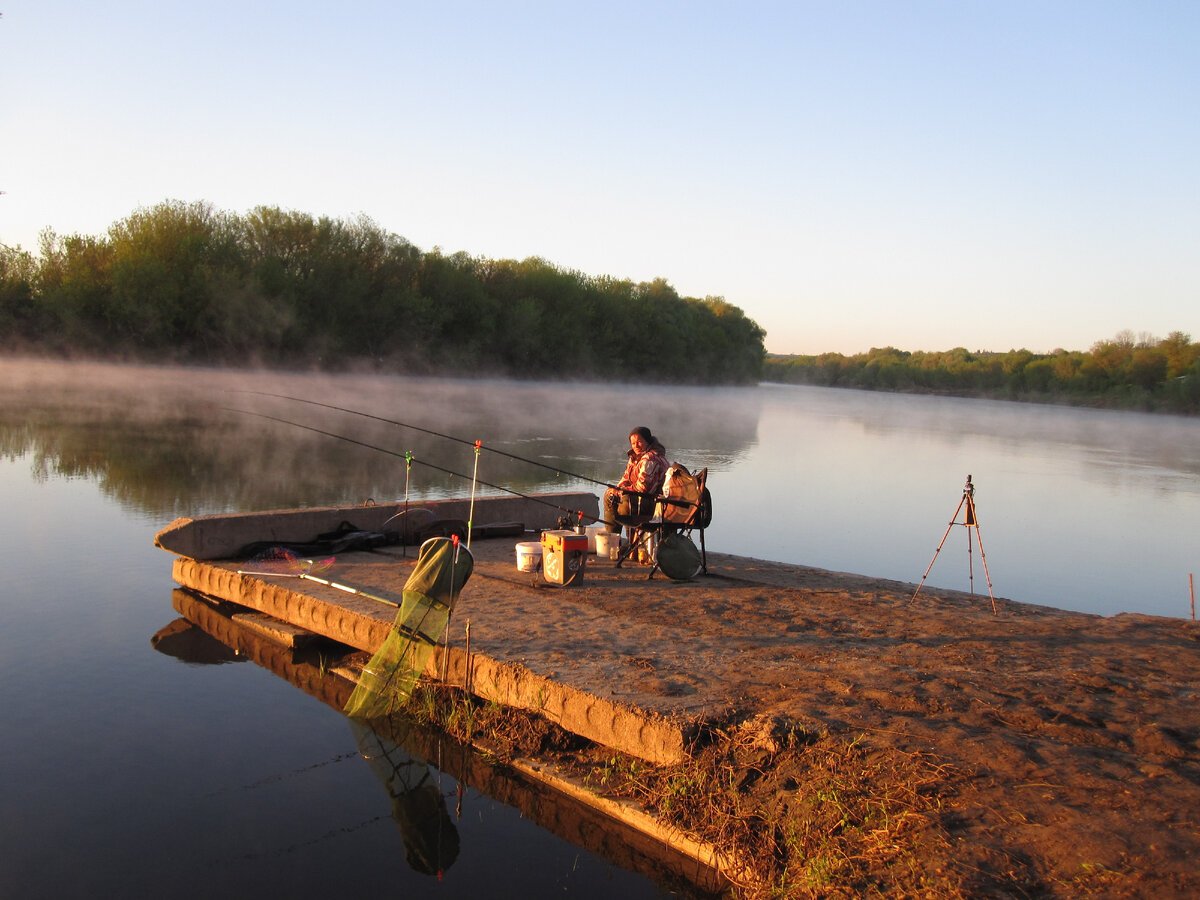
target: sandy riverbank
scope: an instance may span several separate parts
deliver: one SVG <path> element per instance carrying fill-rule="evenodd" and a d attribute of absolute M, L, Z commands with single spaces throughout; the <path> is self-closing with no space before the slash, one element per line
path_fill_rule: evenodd
<path fill-rule="evenodd" d="M 483 563 L 458 615 L 474 617 L 476 646 L 600 695 L 710 720 L 725 742 L 712 761 L 738 770 L 733 809 L 761 809 L 780 882 L 799 893 L 930 890 L 1067 896 L 1090 891 L 1122 896 L 1194 896 L 1200 887 L 1196 863 L 1200 849 L 1200 627 L 1189 621 L 1133 615 L 1097 617 L 1001 600 L 994 616 L 986 597 L 926 589 L 912 602 L 913 585 L 713 554 L 710 578 L 676 584 L 595 566 L 579 588 L 540 590 L 541 603 L 503 587 L 522 583 L 506 561 Z"/>

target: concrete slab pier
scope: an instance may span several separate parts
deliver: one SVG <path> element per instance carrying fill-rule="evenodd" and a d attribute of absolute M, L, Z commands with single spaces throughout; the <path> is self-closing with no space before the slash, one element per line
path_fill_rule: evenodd
<path fill-rule="evenodd" d="M 648 581 L 644 567 L 614 569 L 609 561 L 591 558 L 583 580 L 572 587 L 556 587 L 516 568 L 514 539 L 473 542 L 475 572 L 459 600 L 451 624 L 448 658 L 438 648 L 425 674 L 436 679 L 444 670 L 448 683 L 465 686 L 482 699 L 541 714 L 570 732 L 657 764 L 683 760 L 687 741 L 703 719 L 725 708 L 723 700 L 639 689 L 635 684 L 617 684 L 615 671 L 624 666 L 625 647 L 637 637 L 619 616 L 597 610 L 586 598 L 597 593 L 628 595 L 629 604 L 648 592 L 677 590 L 662 574 Z M 178 584 L 219 600 L 231 602 L 372 654 L 386 638 L 397 610 L 391 606 L 297 577 L 238 574 L 242 561 L 200 561 L 180 557 L 174 561 L 173 576 Z M 365 592 L 398 599 L 416 558 L 410 549 L 406 558 L 397 547 L 367 553 L 350 553 L 336 558 L 336 579 Z M 608 646 L 589 637 L 599 629 L 613 637 Z M 465 625 L 472 626 L 471 654 L 466 656 Z M 552 608 L 553 626 L 536 623 Z M 546 642 L 556 637 L 568 642 L 558 647 Z"/>

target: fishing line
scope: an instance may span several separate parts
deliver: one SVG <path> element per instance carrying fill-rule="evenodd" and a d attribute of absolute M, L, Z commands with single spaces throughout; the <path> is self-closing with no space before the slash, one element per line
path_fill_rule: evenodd
<path fill-rule="evenodd" d="M 238 570 L 238 574 L 270 575 L 298 577 L 302 574 L 308 574 L 326 571 L 334 565 L 336 558 L 331 556 L 322 559 L 302 558 L 294 551 L 283 547 L 273 547 L 269 551 L 255 556 L 248 561 L 248 565 L 254 566 L 263 571 Z"/>
<path fill-rule="evenodd" d="M 311 405 L 375 420 L 384 423 L 410 429 L 443 439 L 470 446 L 475 446 L 476 442 L 424 428 L 412 424 L 386 418 L 362 411 L 338 406 L 308 399 L 273 393 L 247 390 L 235 390 L 231 393 L 241 393 L 287 400 Z M 608 488 L 617 489 L 613 484 L 553 466 L 536 460 L 523 457 L 492 447 L 483 447 L 491 452 L 513 460 L 537 466 L 559 474 Z"/>
<path fill-rule="evenodd" d="M 290 770 L 286 772 L 270 774 L 253 782 L 236 786 L 224 787 L 202 795 L 206 799 L 238 791 L 247 791 L 278 783 L 284 780 L 305 775 L 317 769 L 351 759 L 356 759 L 361 755 L 357 752 L 350 752 L 335 755 L 328 759 Z"/>
<path fill-rule="evenodd" d="M 343 435 L 270 415 L 232 407 L 218 407 L 224 410 L 257 417 L 289 425 L 387 454 L 395 457 L 409 459 L 406 454 L 365 442 Z M 478 483 L 489 488 L 511 494 L 565 513 L 572 514 L 579 512 L 509 488 L 479 480 Z M 432 469 L 458 478 L 470 480 L 470 476 L 412 457 L 410 462 L 415 462 Z"/>

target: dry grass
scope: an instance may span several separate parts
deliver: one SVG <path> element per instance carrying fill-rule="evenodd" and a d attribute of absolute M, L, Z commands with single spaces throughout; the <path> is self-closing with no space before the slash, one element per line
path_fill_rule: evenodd
<path fill-rule="evenodd" d="M 411 707 L 415 715 L 460 740 L 488 748 L 501 761 L 519 756 L 551 759 L 603 795 L 635 801 L 663 823 L 736 857 L 750 876 L 732 894 L 744 898 L 902 896 L 966 897 L 984 892 L 1023 893 L 1020 874 L 983 873 L 959 857 L 943 822 L 941 789 L 950 773 L 933 759 L 873 745 L 862 736 L 848 739 L 781 721 L 756 720 L 709 731 L 697 741 L 685 763 L 661 767 L 602 748 L 561 730 L 539 717 L 471 700 L 457 692 L 422 686 Z"/>
<path fill-rule="evenodd" d="M 948 860 L 949 842 L 937 823 L 935 787 L 941 775 L 937 766 L 892 752 L 870 751 L 862 740 L 848 742 L 783 723 L 751 723 L 740 728 L 715 732 L 682 766 L 632 773 L 620 782 L 610 777 L 607 789 L 639 800 L 662 819 L 719 846 L 735 849 L 756 877 L 738 892 L 747 897 L 902 895 L 929 893 L 953 897 L 964 892 L 963 880 L 951 868 L 930 868 L 931 851 Z"/>

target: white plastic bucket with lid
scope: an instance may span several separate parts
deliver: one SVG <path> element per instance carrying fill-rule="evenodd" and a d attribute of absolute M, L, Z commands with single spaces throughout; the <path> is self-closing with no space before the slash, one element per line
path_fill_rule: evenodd
<path fill-rule="evenodd" d="M 612 558 L 614 549 L 619 552 L 621 545 L 621 535 L 618 533 L 614 533 L 603 530 L 597 533 L 596 540 L 596 552 L 599 557 L 604 558 Z"/>
<path fill-rule="evenodd" d="M 540 542 L 521 542 L 516 545 L 516 560 L 517 570 L 523 572 L 536 572 L 541 559 L 542 549 Z"/>

